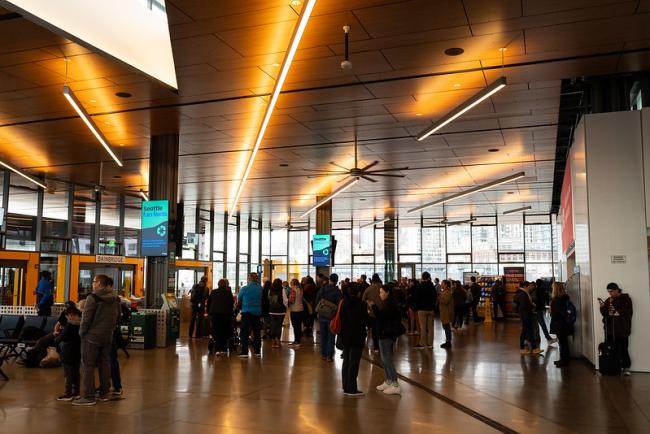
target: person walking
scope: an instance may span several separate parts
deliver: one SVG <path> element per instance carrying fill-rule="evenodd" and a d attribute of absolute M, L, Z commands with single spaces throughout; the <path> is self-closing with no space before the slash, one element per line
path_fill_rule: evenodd
<path fill-rule="evenodd" d="M 120 319 L 121 311 L 119 296 L 107 285 L 110 281 L 107 275 L 96 275 L 92 281 L 93 292 L 86 298 L 80 323 L 81 351 L 81 360 L 83 368 L 83 398 L 73 401 L 73 405 L 82 406 L 96 405 L 95 392 L 95 378 L 94 371 L 96 366 L 98 367 L 100 384 L 99 393 L 99 401 L 105 401 L 109 400 L 109 393 L 111 376 L 110 361 L 110 353 L 114 335 L 114 331 Z"/>
<path fill-rule="evenodd" d="M 335 341 L 335 335 L 329 330 L 329 323 L 335 314 L 339 302 L 341 298 L 341 293 L 337 287 L 338 279 L 338 275 L 334 273 L 330 275 L 328 284 L 321 287 L 316 296 L 315 304 L 319 322 L 319 326 L 321 349 L 321 357 L 323 361 L 333 362 Z"/>
<path fill-rule="evenodd" d="M 240 332 L 241 345 L 240 358 L 249 358 L 249 335 L 251 328 L 253 332 L 253 340 L 254 357 L 261 358 L 261 350 L 260 319 L 262 312 L 262 288 L 258 282 L 258 275 L 255 271 L 249 274 L 248 284 L 240 289 L 238 296 L 238 302 L 241 308 L 242 315 Z"/>
<path fill-rule="evenodd" d="M 203 336 L 205 332 L 202 328 L 202 324 L 205 311 L 205 302 L 208 296 L 207 281 L 208 280 L 207 276 L 203 276 L 198 283 L 194 285 L 190 292 L 190 301 L 192 310 L 192 314 L 189 327 L 189 337 L 192 339 L 193 335 L 197 337 Z M 195 329 L 196 325 L 196 334 L 194 335 Z"/>
<path fill-rule="evenodd" d="M 451 348 L 452 342 L 451 324 L 454 318 L 454 303 L 450 280 L 443 280 L 441 283 L 441 293 L 439 297 L 439 302 L 440 318 L 445 334 L 445 342 L 439 346 L 446 349 Z"/>
<path fill-rule="evenodd" d="M 429 272 L 422 272 L 421 280 L 414 288 L 413 306 L 417 314 L 420 333 L 419 338 L 419 343 L 413 347 L 417 349 L 433 349 L 434 331 L 434 311 L 437 301 L 437 294 Z"/>
<path fill-rule="evenodd" d="M 352 396 L 362 396 L 364 393 L 358 389 L 357 380 L 361 357 L 366 337 L 366 330 L 367 318 L 366 305 L 359 297 L 359 293 L 363 287 L 358 284 L 349 286 L 348 291 L 344 294 L 340 312 L 341 328 L 338 338 L 343 348 L 342 381 L 343 391 L 345 395 Z"/>
<path fill-rule="evenodd" d="M 559 341 L 552 337 L 549 333 L 545 320 L 547 296 L 547 292 L 542 284 L 541 280 L 536 283 L 531 283 L 529 292 L 531 293 L 531 297 L 534 305 L 535 318 L 539 325 L 547 341 L 548 345 L 551 345 Z"/>
<path fill-rule="evenodd" d="M 268 297 L 269 297 L 269 308 L 271 324 L 270 331 L 270 335 L 272 342 L 272 348 L 281 348 L 281 340 L 282 328 L 287 309 L 284 302 L 285 294 L 282 285 L 281 279 L 275 278 L 271 284 Z"/>
<path fill-rule="evenodd" d="M 35 293 L 36 292 L 38 316 L 51 316 L 51 310 L 53 303 L 54 305 L 53 286 L 51 280 L 51 273 L 46 270 L 40 271 L 40 278 Z"/>
<path fill-rule="evenodd" d="M 303 300 L 303 293 L 298 279 L 293 278 L 290 283 L 290 288 L 288 294 L 283 291 L 284 303 L 289 311 L 294 334 L 294 341 L 289 345 L 294 348 L 298 348 L 301 346 L 302 328 L 304 309 Z"/>
<path fill-rule="evenodd" d="M 211 291 L 207 301 L 207 310 L 210 317 L 211 331 L 212 338 L 214 339 L 214 346 L 213 350 L 219 355 L 227 354 L 228 350 L 227 343 L 231 333 L 231 320 L 234 307 L 234 299 L 231 290 L 228 288 L 229 284 L 226 279 L 220 279 L 215 289 Z"/>
<path fill-rule="evenodd" d="M 454 318 L 453 325 L 454 329 L 462 328 L 463 324 L 464 315 L 467 308 L 466 304 L 467 296 L 467 291 L 462 286 L 460 281 L 455 281 L 453 285 L 453 292 L 452 292 L 454 304 Z"/>
<path fill-rule="evenodd" d="M 555 366 L 559 368 L 568 366 L 570 359 L 570 353 L 568 337 L 574 333 L 573 326 L 568 317 L 568 309 L 570 301 L 569 295 L 566 292 L 563 283 L 559 282 L 552 282 L 552 296 L 550 304 L 551 312 L 551 321 L 550 325 L 551 333 L 556 334 L 559 345 L 560 359 L 554 362 Z"/>
<path fill-rule="evenodd" d="M 607 285 L 607 289 L 609 296 L 604 302 L 599 299 L 600 303 L 600 311 L 603 318 L 603 322 L 605 330 L 606 342 L 613 343 L 621 363 L 622 373 L 626 376 L 630 376 L 631 359 L 628 351 L 629 337 L 631 334 L 631 325 L 633 313 L 633 306 L 632 301 L 629 295 L 623 293 L 621 288 L 616 283 L 612 282 Z"/>
<path fill-rule="evenodd" d="M 376 388 L 388 395 L 401 395 L 401 390 L 398 381 L 393 359 L 393 350 L 396 339 L 406 331 L 401 322 L 401 317 L 395 297 L 393 293 L 394 289 L 392 285 L 383 285 L 380 289 L 379 295 L 382 302 L 381 308 L 374 303 L 372 299 L 368 299 L 368 305 L 377 321 L 379 332 L 379 341 L 381 357 L 384 368 L 385 377 L 385 381 Z"/>
<path fill-rule="evenodd" d="M 520 285 L 519 288 L 515 293 L 513 299 L 513 310 L 519 315 L 521 323 L 520 344 L 520 352 L 522 355 L 531 354 L 539 355 L 544 351 L 539 348 L 539 342 L 535 336 L 534 329 L 536 325 L 536 318 L 534 312 L 534 307 L 529 293 L 527 290 L 528 282 L 523 281 Z M 526 348 L 527 341 L 531 349 Z"/>
<path fill-rule="evenodd" d="M 362 300 L 369 306 L 368 300 L 373 300 L 371 301 L 380 308 L 382 302 L 379 296 L 379 291 L 382 286 L 382 282 L 378 274 L 376 272 L 372 277 L 370 286 L 363 291 Z M 373 345 L 372 349 L 375 354 L 379 352 L 379 337 L 378 323 L 374 315 L 373 311 L 369 309 L 370 315 L 370 322 L 371 336 Z"/>

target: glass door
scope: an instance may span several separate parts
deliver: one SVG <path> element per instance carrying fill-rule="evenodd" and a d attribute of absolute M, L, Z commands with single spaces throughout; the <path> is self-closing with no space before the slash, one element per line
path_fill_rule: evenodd
<path fill-rule="evenodd" d="M 198 283 L 199 275 L 199 271 L 192 269 L 177 269 L 176 274 L 176 297 L 181 298 L 186 295 L 187 295 L 194 285 L 194 284 Z"/>
<path fill-rule="evenodd" d="M 415 274 L 415 264 L 413 263 L 401 263 L 399 264 L 398 265 L 398 278 L 400 282 L 403 278 L 411 279 L 416 277 Z"/>
<path fill-rule="evenodd" d="M 0 305 L 25 305 L 25 278 L 26 280 L 25 266 L 4 264 L 0 264 Z"/>

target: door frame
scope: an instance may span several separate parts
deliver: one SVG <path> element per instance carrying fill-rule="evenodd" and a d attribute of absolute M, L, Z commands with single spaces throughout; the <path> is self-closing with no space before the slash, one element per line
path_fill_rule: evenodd
<path fill-rule="evenodd" d="M 397 264 L 398 276 L 398 282 L 400 282 L 402 277 L 402 267 L 410 267 L 412 271 L 412 278 L 417 278 L 416 273 L 416 263 L 408 262 L 402 262 L 404 263 L 399 263 Z"/>

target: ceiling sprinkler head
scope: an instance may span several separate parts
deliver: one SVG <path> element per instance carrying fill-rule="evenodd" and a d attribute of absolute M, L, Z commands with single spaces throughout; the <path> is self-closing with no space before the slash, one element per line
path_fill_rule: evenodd
<path fill-rule="evenodd" d="M 345 70 L 352 69 L 352 62 L 349 61 L 349 60 L 345 60 L 341 62 L 341 68 Z"/>

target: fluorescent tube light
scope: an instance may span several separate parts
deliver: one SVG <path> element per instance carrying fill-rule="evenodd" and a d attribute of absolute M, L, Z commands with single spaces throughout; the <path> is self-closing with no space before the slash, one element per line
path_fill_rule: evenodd
<path fill-rule="evenodd" d="M 360 226 L 360 229 L 368 227 L 373 226 L 380 224 L 389 220 L 391 220 L 391 217 L 386 217 L 386 218 L 368 223 Z"/>
<path fill-rule="evenodd" d="M 105 137 L 87 113 L 70 88 L 66 85 L 64 85 L 63 92 L 64 97 L 65 97 L 100 143 L 114 160 L 118 166 L 123 167 L 123 164 L 117 156 Z"/>
<path fill-rule="evenodd" d="M 441 118 L 435 123 L 428 127 L 418 134 L 417 138 L 420 142 L 454 120 L 503 88 L 507 85 L 506 78 L 501 76 L 500 78 L 463 103 Z"/>
<path fill-rule="evenodd" d="M 47 189 L 47 186 L 42 182 L 37 179 L 23 172 L 11 165 L 5 162 L 0 160 L 0 165 L 1 165 L 19 175 L 31 182 L 35 184 L 44 189 Z"/>
<path fill-rule="evenodd" d="M 289 71 L 292 62 L 316 2 L 316 0 L 308 0 L 301 12 L 298 23 L 295 29 L 289 46 L 281 67 L 280 72 L 276 81 L 270 98 L 266 107 L 265 113 L 254 143 L 253 148 L 242 177 L 239 181 L 239 185 L 234 198 L 229 208 L 229 221 L 235 213 L 237 205 L 254 162 L 272 114 Z"/>
<path fill-rule="evenodd" d="M 148 197 L 147 193 L 146 193 L 141 189 L 139 192 L 139 193 L 143 200 L 148 201 L 149 201 L 149 197 Z"/>
<path fill-rule="evenodd" d="M 518 172 L 516 174 L 487 183 L 444 198 L 439 199 L 425 204 L 412 209 L 407 212 L 409 214 L 437 205 L 438 205 L 463 197 L 506 183 L 525 177 L 525 172 Z"/>
<path fill-rule="evenodd" d="M 503 216 L 504 215 L 515 213 L 522 211 L 530 210 L 533 207 L 529 206 L 524 206 L 526 207 L 517 208 L 509 210 L 503 212 Z"/>
<path fill-rule="evenodd" d="M 356 178 L 350 180 L 324 198 L 319 201 L 311 208 L 302 214 L 300 218 L 303 218 L 318 208 L 346 190 L 351 187 L 358 182 L 359 182 L 360 178 L 356 177 Z"/>

